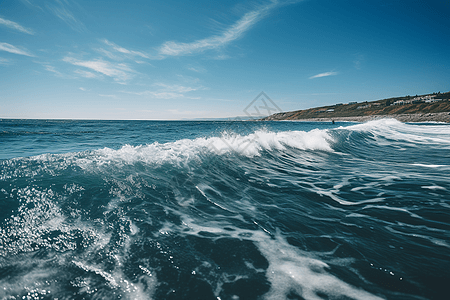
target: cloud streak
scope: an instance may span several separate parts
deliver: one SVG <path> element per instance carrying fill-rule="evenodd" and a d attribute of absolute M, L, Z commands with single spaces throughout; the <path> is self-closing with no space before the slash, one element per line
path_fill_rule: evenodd
<path fill-rule="evenodd" d="M 107 45 L 111 47 L 116 51 L 123 54 L 134 56 L 139 56 L 143 58 L 149 59 L 149 56 L 144 53 L 137 51 L 129 50 L 125 48 L 121 47 L 116 44 L 105 39 L 102 41 Z"/>
<path fill-rule="evenodd" d="M 159 99 L 172 99 L 184 97 L 186 96 L 183 94 L 201 89 L 203 87 L 198 88 L 194 87 L 190 87 L 178 85 L 169 85 L 162 83 L 156 83 L 152 85 L 161 87 L 155 91 L 148 90 L 141 92 L 124 92 L 124 93 L 136 95 L 141 96 L 148 96 Z"/>
<path fill-rule="evenodd" d="M 85 26 L 82 22 L 75 18 L 74 14 L 70 11 L 68 7 L 69 3 L 66 1 L 62 2 L 58 0 L 54 0 L 56 4 L 53 5 L 47 4 L 47 8 L 57 17 L 63 21 L 67 24 L 74 30 L 80 32 L 85 30 Z"/>
<path fill-rule="evenodd" d="M 322 73 L 309 77 L 309 79 L 319 78 L 324 77 L 337 75 L 339 73 L 337 72 L 332 71 L 330 72 L 326 72 Z"/>
<path fill-rule="evenodd" d="M 179 93 L 183 93 L 197 90 L 197 88 L 188 87 L 177 85 L 169 85 L 162 83 L 156 83 L 153 85 L 162 87 L 164 91 L 174 92 Z"/>
<path fill-rule="evenodd" d="M 227 29 L 222 32 L 221 34 L 202 39 L 189 43 L 182 43 L 171 41 L 165 42 L 158 50 L 159 54 L 165 56 L 180 56 L 187 55 L 211 49 L 216 49 L 222 47 L 239 38 L 264 16 L 269 10 L 274 8 L 277 4 L 276 2 L 272 2 L 271 4 L 264 6 L 259 9 L 248 12 L 240 19 Z"/>
<path fill-rule="evenodd" d="M 10 44 L 6 43 L 0 43 L 0 51 L 4 51 L 15 54 L 27 56 L 32 57 L 34 57 L 34 55 L 33 55 L 26 50 L 23 50 L 16 47 Z"/>
<path fill-rule="evenodd" d="M 3 58 L 0 57 L 0 65 L 8 65 L 10 64 L 10 60 Z"/>
<path fill-rule="evenodd" d="M 86 61 L 78 60 L 74 58 L 70 57 L 66 57 L 62 60 L 73 65 L 80 66 L 90 69 L 107 76 L 113 78 L 115 81 L 123 83 L 131 78 L 133 70 L 129 68 L 126 64 L 121 63 L 115 65 L 109 62 L 101 60 L 94 60 Z M 77 74 L 78 73 L 85 77 L 89 78 L 93 77 L 91 72 L 79 72 L 78 70 Z"/>
<path fill-rule="evenodd" d="M 12 29 L 19 31 L 23 33 L 26 33 L 32 35 L 35 33 L 33 31 L 22 26 L 15 22 L 1 18 L 0 19 L 0 25 L 3 25 Z"/>
<path fill-rule="evenodd" d="M 362 66 L 362 64 L 364 61 L 364 55 L 360 54 L 357 54 L 354 61 L 353 61 L 355 69 L 360 70 Z"/>
<path fill-rule="evenodd" d="M 51 1 L 31 0 L 20 0 L 25 4 L 30 7 L 44 11 L 44 8 L 51 12 L 51 13 L 71 27 L 74 30 L 80 32 L 85 31 L 86 29 L 85 25 L 75 17 L 70 8 L 74 5 L 70 2 L 75 3 L 75 6 L 78 6 L 75 1 L 67 0 L 55 0 Z"/>
<path fill-rule="evenodd" d="M 75 70 L 75 74 L 76 73 L 83 77 L 88 78 L 96 78 L 99 77 L 95 74 L 91 72 L 82 70 Z"/>
<path fill-rule="evenodd" d="M 175 92 L 159 91 L 152 91 L 146 90 L 148 91 L 138 92 L 131 92 L 123 91 L 123 93 L 125 93 L 140 96 L 147 96 L 159 99 L 173 99 L 177 98 L 184 97 L 184 95 L 180 93 Z"/>
<path fill-rule="evenodd" d="M 62 73 L 61 73 L 55 69 L 55 67 L 48 64 L 44 64 L 44 66 L 46 70 L 55 74 L 61 77 L 63 76 Z"/>

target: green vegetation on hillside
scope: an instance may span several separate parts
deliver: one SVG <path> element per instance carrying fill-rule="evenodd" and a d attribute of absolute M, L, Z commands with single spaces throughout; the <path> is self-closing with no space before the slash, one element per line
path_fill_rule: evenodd
<path fill-rule="evenodd" d="M 368 101 L 358 103 L 352 102 L 345 104 L 339 104 L 302 110 L 274 114 L 262 120 L 295 120 L 319 118 L 327 118 L 352 117 L 376 115 L 420 114 L 446 112 L 450 112 L 450 92 L 442 93 L 437 93 L 421 95 L 398 97 L 368 102 Z"/>

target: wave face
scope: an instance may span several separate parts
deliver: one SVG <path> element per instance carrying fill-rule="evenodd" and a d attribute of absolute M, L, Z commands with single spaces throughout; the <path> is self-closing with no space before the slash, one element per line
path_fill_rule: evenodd
<path fill-rule="evenodd" d="M 444 299 L 448 294 L 446 285 L 450 280 L 450 127 L 442 124 L 403 124 L 391 119 L 365 123 L 243 122 L 45 121 L 1 120 L 0 125 L 0 299 L 336 299 Z"/>

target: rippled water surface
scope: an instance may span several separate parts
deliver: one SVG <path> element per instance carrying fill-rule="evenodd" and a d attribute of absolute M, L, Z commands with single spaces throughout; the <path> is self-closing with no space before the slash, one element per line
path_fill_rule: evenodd
<path fill-rule="evenodd" d="M 0 299 L 357 299 L 448 299 L 450 274 L 450 126 L 443 124 L 403 124 L 391 119 L 365 123 L 239 122 L 84 121 L 0 120 Z"/>

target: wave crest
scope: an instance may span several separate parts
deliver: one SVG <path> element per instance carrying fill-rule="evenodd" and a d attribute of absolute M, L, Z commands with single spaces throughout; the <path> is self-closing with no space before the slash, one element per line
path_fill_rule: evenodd
<path fill-rule="evenodd" d="M 260 156 L 265 151 L 281 151 L 287 148 L 292 148 L 302 150 L 316 150 L 332 152 L 331 144 L 333 140 L 326 130 L 315 129 L 309 132 L 299 131 L 273 132 L 265 130 L 259 130 L 247 135 L 242 135 L 231 132 L 223 132 L 221 136 L 217 137 L 191 139 L 184 139 L 173 142 L 161 144 L 156 142 L 148 145 L 133 146 L 129 145 L 125 145 L 121 148 L 117 150 L 106 148 L 94 151 L 89 157 L 78 159 L 78 165 L 83 168 L 93 163 L 101 165 L 119 162 L 125 164 L 133 164 L 137 162 L 149 164 L 155 164 L 167 162 L 178 163 L 182 163 L 206 154 L 211 153 L 218 155 L 235 154 L 251 158 L 256 156 Z"/>

